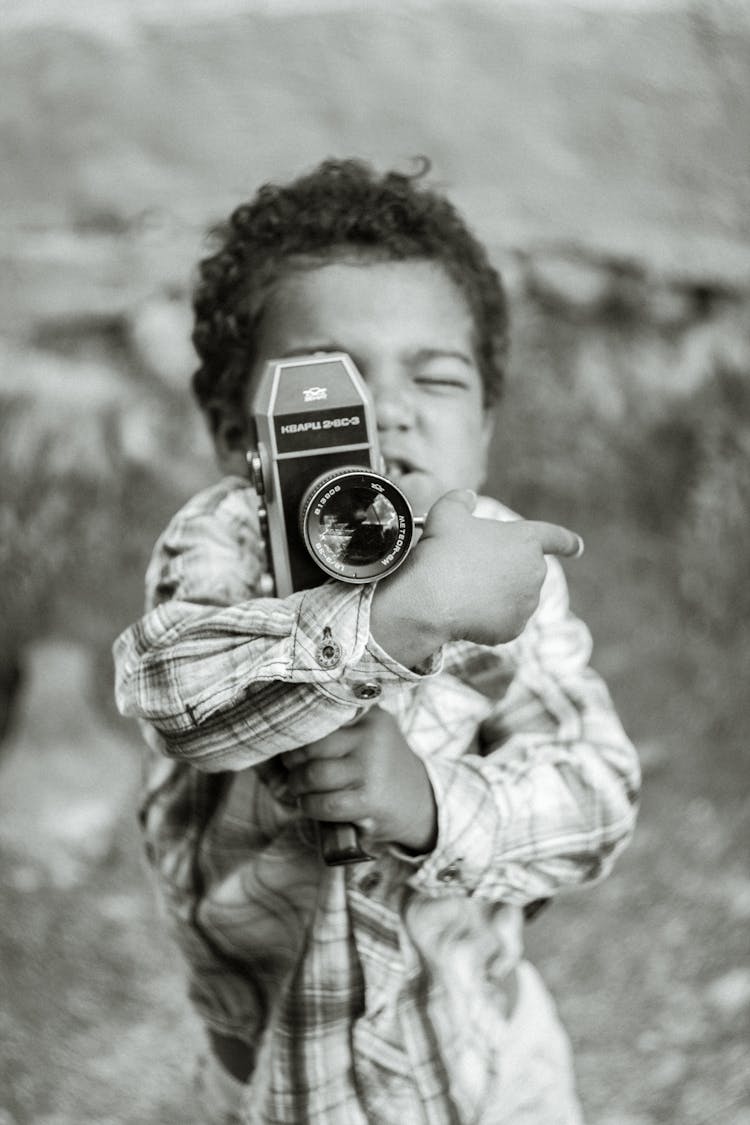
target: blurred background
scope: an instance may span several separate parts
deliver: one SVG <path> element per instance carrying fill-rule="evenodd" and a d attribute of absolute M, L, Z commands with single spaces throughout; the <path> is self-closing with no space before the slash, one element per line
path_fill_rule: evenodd
<path fill-rule="evenodd" d="M 140 613 L 144 569 L 153 542 L 173 510 L 217 474 L 190 393 L 190 279 L 209 226 L 266 180 L 291 177 L 329 155 L 355 155 L 407 171 L 418 153 L 433 160 L 432 180 L 458 203 L 504 273 L 514 320 L 512 370 L 493 453 L 490 491 L 526 514 L 567 522 L 587 539 L 584 559 L 568 566 L 573 602 L 594 631 L 595 659 L 642 754 L 645 793 L 637 838 L 608 882 L 562 898 L 529 927 L 529 948 L 554 989 L 575 1045 L 580 1087 L 590 1125 L 750 1124 L 750 872 L 747 867 L 750 502 L 750 6 L 743 0 L 344 2 L 303 0 L 79 0 L 2 3 L 0 138 L 0 733 L 0 1125 L 193 1123 L 190 1077 L 202 1036 L 183 998 L 181 970 L 163 935 L 133 821 L 140 759 L 137 731 L 117 717 L 112 703 L 110 641 Z"/>

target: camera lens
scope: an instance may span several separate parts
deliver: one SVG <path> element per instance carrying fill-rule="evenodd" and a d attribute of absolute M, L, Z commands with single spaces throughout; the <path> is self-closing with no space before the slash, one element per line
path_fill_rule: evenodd
<path fill-rule="evenodd" d="M 324 572 L 343 581 L 364 583 L 378 579 L 396 569 L 407 555 L 414 536 L 414 520 L 408 500 L 398 487 L 381 475 L 358 468 L 345 468 L 326 475 L 315 481 L 304 496 L 300 508 L 300 526 L 307 548 L 317 564 Z"/>

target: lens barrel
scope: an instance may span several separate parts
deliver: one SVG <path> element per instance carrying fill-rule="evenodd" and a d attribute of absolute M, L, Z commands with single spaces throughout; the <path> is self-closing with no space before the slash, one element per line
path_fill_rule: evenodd
<path fill-rule="evenodd" d="M 300 528 L 307 550 L 323 572 L 344 582 L 363 583 L 375 581 L 394 571 L 406 558 L 414 538 L 414 518 L 409 502 L 403 492 L 388 478 L 360 467 L 345 467 L 317 478 L 303 496 L 300 506 Z"/>

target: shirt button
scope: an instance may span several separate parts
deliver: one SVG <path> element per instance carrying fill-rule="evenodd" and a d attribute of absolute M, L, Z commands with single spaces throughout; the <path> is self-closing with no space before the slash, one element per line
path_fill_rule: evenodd
<path fill-rule="evenodd" d="M 353 690 L 356 697 L 360 699 L 367 700 L 374 699 L 380 696 L 382 690 L 379 684 L 372 682 L 363 682 L 355 686 Z"/>
<path fill-rule="evenodd" d="M 457 862 L 452 862 L 437 873 L 436 878 L 442 882 L 453 882 L 459 877 L 459 867 Z"/>
<path fill-rule="evenodd" d="M 325 669 L 336 667 L 339 663 L 341 659 L 341 647 L 333 638 L 330 628 L 326 627 L 323 632 L 323 638 L 321 643 L 316 650 L 316 658 L 319 665 Z"/>
<path fill-rule="evenodd" d="M 359 889 L 365 894 L 369 894 L 374 891 L 381 881 L 381 874 L 377 871 L 373 870 L 365 874 L 361 879 L 359 883 Z"/>

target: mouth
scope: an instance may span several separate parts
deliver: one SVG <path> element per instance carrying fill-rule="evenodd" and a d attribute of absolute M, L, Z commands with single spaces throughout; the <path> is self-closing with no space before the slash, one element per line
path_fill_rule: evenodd
<path fill-rule="evenodd" d="M 385 455 L 385 474 L 396 483 L 402 478 L 414 472 L 420 471 L 416 465 L 408 459 L 401 456 L 391 456 Z"/>

